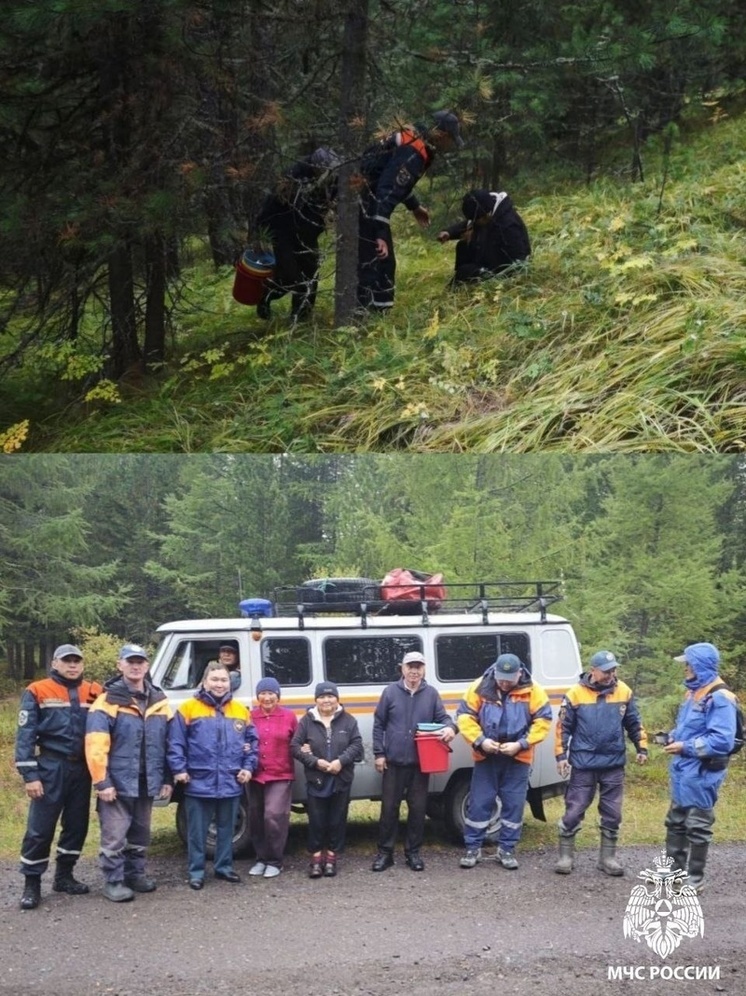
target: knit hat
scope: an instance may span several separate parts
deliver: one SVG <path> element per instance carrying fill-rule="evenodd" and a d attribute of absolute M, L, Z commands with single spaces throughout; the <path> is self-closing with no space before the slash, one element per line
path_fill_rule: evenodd
<path fill-rule="evenodd" d="M 259 680 L 256 686 L 256 694 L 257 696 L 263 692 L 275 693 L 279 698 L 281 694 L 281 687 L 278 681 L 272 677 L 266 677 Z"/>
<path fill-rule="evenodd" d="M 315 700 L 324 695 L 331 695 L 339 699 L 339 692 L 336 684 L 330 681 L 322 681 L 317 684 L 315 689 L 314 696 Z"/>

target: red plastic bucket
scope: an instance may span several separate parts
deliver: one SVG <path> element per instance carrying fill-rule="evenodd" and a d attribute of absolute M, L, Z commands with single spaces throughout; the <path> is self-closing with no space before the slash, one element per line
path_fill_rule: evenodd
<path fill-rule="evenodd" d="M 236 267 L 232 294 L 235 300 L 243 304 L 252 305 L 258 304 L 263 295 L 265 282 L 274 274 L 275 257 L 270 252 L 262 252 L 258 253 L 247 249 L 243 254 Z"/>
<path fill-rule="evenodd" d="M 438 773 L 447 771 L 449 767 L 449 755 L 452 751 L 449 745 L 439 738 L 439 734 L 418 732 L 415 736 L 415 742 L 417 747 L 420 769 L 424 773 Z"/>

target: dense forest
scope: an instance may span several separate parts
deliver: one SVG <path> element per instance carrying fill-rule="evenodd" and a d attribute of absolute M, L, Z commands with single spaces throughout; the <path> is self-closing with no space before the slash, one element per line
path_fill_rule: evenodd
<path fill-rule="evenodd" d="M 0 35 L 0 374 L 25 363 L 60 361 L 70 379 L 117 379 L 132 369 L 157 369 L 167 358 L 175 319 L 188 308 L 180 276 L 198 245 L 208 246 L 215 267 L 231 264 L 246 237 L 246 227 L 264 193 L 299 152 L 321 142 L 337 147 L 351 163 L 378 129 L 422 118 L 438 107 L 454 107 L 464 123 L 468 149 L 439 166 L 450 190 L 496 186 L 532 164 L 554 164 L 565 177 L 590 182 L 604 172 L 640 180 L 645 176 L 645 143 L 656 133 L 670 144 L 690 102 L 718 102 L 742 90 L 746 64 L 746 14 L 737 0 L 604 0 L 558 5 L 542 0 L 506 4 L 492 0 L 210 0 L 38 0 L 5 3 Z M 353 196 L 340 190 L 340 239 Z M 338 267 L 350 258 L 344 244 L 338 245 Z"/>
<path fill-rule="evenodd" d="M 443 573 L 447 581 L 562 579 L 565 597 L 558 609 L 575 623 L 583 648 L 611 647 L 634 667 L 639 686 L 670 675 L 671 657 L 689 642 L 706 638 L 721 647 L 729 679 L 743 686 L 746 670 L 744 590 L 746 586 L 746 463 L 740 457 L 656 456 L 356 456 L 318 457 L 98 455 L 0 457 L 0 650 L 16 680 L 35 675 L 54 646 L 82 627 L 138 641 L 149 642 L 157 625 L 171 618 L 237 615 L 240 597 L 272 595 L 273 587 L 314 577 L 361 576 L 381 579 L 393 566 Z"/>

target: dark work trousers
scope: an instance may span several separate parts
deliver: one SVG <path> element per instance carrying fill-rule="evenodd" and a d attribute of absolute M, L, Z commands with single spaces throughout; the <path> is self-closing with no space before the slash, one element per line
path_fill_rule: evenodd
<path fill-rule="evenodd" d="M 467 817 L 465 823 L 464 841 L 467 849 L 478 849 L 482 844 L 499 800 L 499 820 L 497 825 L 498 843 L 503 849 L 512 851 L 520 839 L 531 765 L 505 755 L 489 756 L 482 761 L 475 762 L 472 775 Z"/>
<path fill-rule="evenodd" d="M 665 819 L 665 825 L 669 830 L 685 836 L 690 844 L 697 845 L 708 844 L 712 841 L 715 818 L 714 809 L 702 809 L 695 807 L 680 807 L 672 803 Z"/>
<path fill-rule="evenodd" d="M 484 272 L 484 265 L 478 262 L 475 248 L 470 241 L 459 240 L 456 245 L 455 260 L 455 270 L 453 279 L 454 283 L 477 281 L 493 274 Z"/>
<path fill-rule="evenodd" d="M 91 779 L 84 759 L 71 761 L 46 755 L 42 752 L 38 760 L 38 780 L 42 782 L 44 793 L 41 799 L 31 800 L 28 814 L 27 827 L 21 847 L 20 872 L 25 875 L 42 875 L 48 866 L 52 842 L 59 819 L 61 829 L 57 844 L 57 860 L 73 866 L 80 856 L 88 832 L 90 809 Z"/>
<path fill-rule="evenodd" d="M 249 828 L 251 840 L 257 859 L 267 865 L 281 866 L 289 829 L 292 788 L 292 781 L 282 780 L 260 783 L 253 780 L 247 785 Z"/>
<path fill-rule="evenodd" d="M 601 829 L 616 833 L 621 825 L 625 770 L 623 765 L 611 768 L 595 769 L 572 769 L 565 797 L 565 812 L 561 820 L 563 831 L 569 835 L 573 834 L 579 829 L 585 813 L 593 801 L 597 788 L 599 794 L 598 809 Z"/>
<path fill-rule="evenodd" d="M 151 836 L 152 797 L 129 797 L 119 796 L 112 802 L 105 802 L 99 799 L 97 805 L 101 833 L 100 846 L 100 867 L 106 882 L 120 882 L 127 878 L 145 874 L 145 859 Z"/>
<path fill-rule="evenodd" d="M 327 797 L 316 797 L 309 794 L 306 801 L 306 807 L 308 819 L 308 850 L 312 854 L 327 850 L 340 854 L 344 849 L 346 833 L 346 826 L 350 795 L 349 787 L 346 791 L 336 792 Z"/>
<path fill-rule="evenodd" d="M 376 251 L 376 241 L 381 231 L 381 223 L 371 218 L 361 210 L 359 217 L 358 258 L 358 277 L 357 300 L 360 306 L 373 312 L 384 312 L 393 307 L 395 290 L 396 258 L 389 228 L 385 239 L 388 249 L 388 257 L 384 259 L 379 258 Z"/>
<path fill-rule="evenodd" d="M 309 314 L 315 305 L 318 287 L 319 261 L 318 235 L 301 237 L 296 233 L 283 231 L 273 235 L 272 242 L 276 262 L 273 276 L 267 282 L 263 298 L 264 303 L 270 304 L 291 292 L 291 317 L 301 318 Z"/>
<path fill-rule="evenodd" d="M 429 780 L 429 775 L 421 772 L 418 765 L 397 765 L 389 762 L 382 779 L 382 795 L 378 847 L 381 852 L 393 852 L 397 837 L 400 805 L 406 796 L 408 813 L 404 851 L 406 855 L 419 851 L 423 842 Z"/>
<path fill-rule="evenodd" d="M 224 874 L 233 871 L 233 860 L 232 843 L 239 803 L 239 797 L 217 798 L 206 798 L 184 795 L 187 818 L 188 872 L 190 880 L 204 878 L 206 862 L 206 843 L 208 831 L 213 818 L 216 826 L 216 844 L 213 864 L 215 873 Z"/>

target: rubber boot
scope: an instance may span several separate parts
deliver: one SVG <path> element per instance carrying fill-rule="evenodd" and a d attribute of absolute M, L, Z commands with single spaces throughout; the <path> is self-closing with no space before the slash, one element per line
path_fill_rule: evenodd
<path fill-rule="evenodd" d="M 684 832 L 675 832 L 669 828 L 666 838 L 666 853 L 669 858 L 673 859 L 674 865 L 673 867 L 683 872 L 687 870 L 689 854 L 689 842 Z"/>
<path fill-rule="evenodd" d="M 624 867 L 617 861 L 616 857 L 617 835 L 606 831 L 602 830 L 598 865 L 596 866 L 609 876 L 622 876 L 624 873 Z"/>
<path fill-rule="evenodd" d="M 575 835 L 568 836 L 561 834 L 559 836 L 559 859 L 554 869 L 557 874 L 570 874 L 573 868 L 575 849 Z"/>
<path fill-rule="evenodd" d="M 56 864 L 56 871 L 53 883 L 53 891 L 64 893 L 71 895 L 82 895 L 90 893 L 89 887 L 75 878 L 73 874 L 74 864 L 62 862 L 58 860 Z"/>
<path fill-rule="evenodd" d="M 705 843 L 703 844 L 692 844 L 690 849 L 688 867 L 689 876 L 685 883 L 694 889 L 699 893 L 704 886 L 704 875 L 708 852 L 709 844 Z"/>
<path fill-rule="evenodd" d="M 29 910 L 37 908 L 40 902 L 41 896 L 41 876 L 25 875 L 25 885 L 20 904 L 21 910 Z"/>

